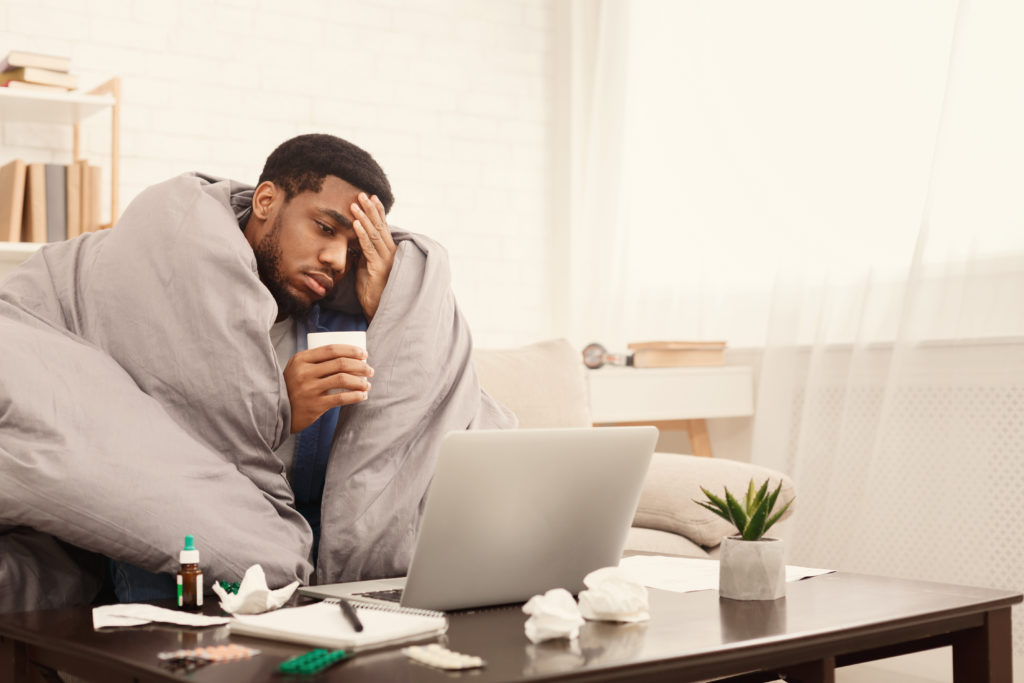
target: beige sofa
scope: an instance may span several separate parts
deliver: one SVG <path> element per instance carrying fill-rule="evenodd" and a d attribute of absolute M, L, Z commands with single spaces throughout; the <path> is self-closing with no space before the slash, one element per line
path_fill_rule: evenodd
<path fill-rule="evenodd" d="M 751 477 L 759 484 L 767 478 L 774 484 L 781 480 L 780 506 L 795 496 L 792 479 L 778 471 L 737 461 L 655 452 L 625 549 L 701 557 L 715 556 L 722 537 L 735 532 L 735 528 L 692 501 L 702 498 L 700 485 L 720 494 L 724 485 L 737 494 L 745 491 Z M 580 353 L 564 340 L 551 340 L 513 349 L 476 349 L 474 363 L 482 385 L 488 392 L 515 412 L 523 428 L 591 426 L 586 376 Z M 782 520 L 771 532 L 771 536 L 784 537 L 789 524 Z M 792 505 L 787 518 L 796 506 Z"/>

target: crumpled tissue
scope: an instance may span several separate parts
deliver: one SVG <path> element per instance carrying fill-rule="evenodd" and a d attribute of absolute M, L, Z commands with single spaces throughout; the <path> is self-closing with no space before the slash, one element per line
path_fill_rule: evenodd
<path fill-rule="evenodd" d="M 234 594 L 228 592 L 215 581 L 212 587 L 213 591 L 220 597 L 220 607 L 226 612 L 233 614 L 257 614 L 281 607 L 292 595 L 299 584 L 298 580 L 281 588 L 274 590 L 268 588 L 264 571 L 260 565 L 256 564 L 247 569 L 239 586 L 238 592 Z"/>
<path fill-rule="evenodd" d="M 584 583 L 588 589 L 579 593 L 579 607 L 583 617 L 589 620 L 611 621 L 631 623 L 650 620 L 648 594 L 647 589 L 641 584 L 630 579 L 621 568 L 613 566 L 599 569 L 591 572 L 584 577 Z"/>
<path fill-rule="evenodd" d="M 529 640 L 534 643 L 560 638 L 576 639 L 579 635 L 580 626 L 585 622 L 571 593 L 563 588 L 554 588 L 541 595 L 535 595 L 522 607 L 523 612 L 530 615 L 525 624 L 525 633 Z"/>

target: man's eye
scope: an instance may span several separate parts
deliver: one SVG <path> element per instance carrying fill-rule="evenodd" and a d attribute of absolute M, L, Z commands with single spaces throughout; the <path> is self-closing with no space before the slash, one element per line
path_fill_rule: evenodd
<path fill-rule="evenodd" d="M 330 226 L 321 222 L 317 222 L 317 224 L 323 233 L 329 236 L 333 236 L 335 234 L 335 230 Z"/>

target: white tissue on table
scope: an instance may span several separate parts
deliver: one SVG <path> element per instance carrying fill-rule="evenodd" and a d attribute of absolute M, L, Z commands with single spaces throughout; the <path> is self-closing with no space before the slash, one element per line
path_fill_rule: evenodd
<path fill-rule="evenodd" d="M 94 608 L 92 612 L 94 629 L 137 626 L 154 622 L 196 627 L 202 627 L 229 623 L 229 618 L 208 616 L 164 608 L 146 604 L 125 603 L 99 606 Z"/>
<path fill-rule="evenodd" d="M 288 601 L 300 583 L 295 581 L 282 588 L 272 590 L 267 586 L 265 574 L 260 565 L 256 564 L 252 566 L 246 571 L 236 594 L 229 593 L 216 582 L 213 583 L 213 589 L 220 599 L 220 607 L 226 612 L 233 614 L 257 614 L 278 608 Z"/>
<path fill-rule="evenodd" d="M 650 620 L 648 596 L 647 590 L 642 584 L 630 579 L 620 567 L 606 567 L 591 572 L 583 579 L 587 589 L 579 593 L 579 607 L 583 617 L 589 620 L 595 620 L 625 622 L 636 622 Z"/>
<path fill-rule="evenodd" d="M 525 624 L 525 633 L 529 640 L 534 643 L 560 638 L 576 639 L 579 635 L 580 626 L 585 622 L 578 607 L 570 592 L 563 588 L 554 588 L 541 595 L 535 595 L 522 607 L 523 612 L 530 615 Z"/>

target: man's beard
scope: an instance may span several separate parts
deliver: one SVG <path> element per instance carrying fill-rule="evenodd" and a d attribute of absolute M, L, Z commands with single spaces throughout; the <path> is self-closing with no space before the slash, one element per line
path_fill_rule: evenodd
<path fill-rule="evenodd" d="M 279 238 L 281 223 L 281 217 L 277 215 L 269 233 L 259 240 L 254 249 L 260 279 L 270 292 L 278 306 L 278 319 L 282 320 L 289 316 L 304 319 L 308 316 L 312 306 L 309 302 L 293 294 L 288 285 L 285 277 L 280 271 L 281 253 Z"/>

